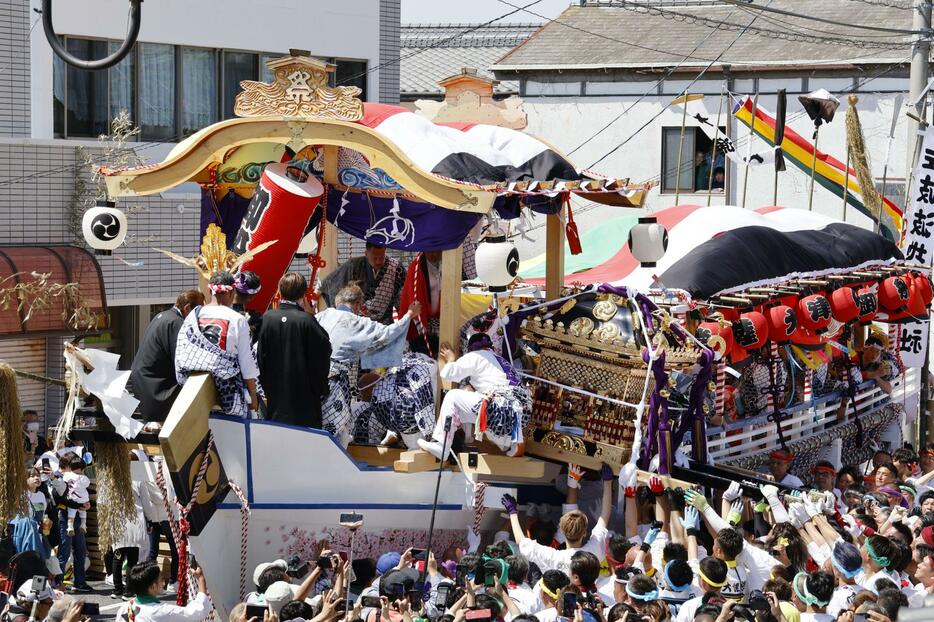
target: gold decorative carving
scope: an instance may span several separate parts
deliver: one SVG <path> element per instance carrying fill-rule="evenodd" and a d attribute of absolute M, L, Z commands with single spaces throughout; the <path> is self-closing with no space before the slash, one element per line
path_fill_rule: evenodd
<path fill-rule="evenodd" d="M 595 325 L 592 319 L 588 317 L 578 317 L 571 322 L 569 326 L 569 331 L 575 336 L 579 337 L 583 336 L 585 337 L 593 331 Z"/>
<path fill-rule="evenodd" d="M 606 322 L 611 320 L 615 315 L 619 307 L 614 303 L 608 300 L 603 300 L 594 304 L 592 314 L 598 320 Z"/>
<path fill-rule="evenodd" d="M 543 444 L 549 445 L 561 450 L 583 455 L 587 454 L 583 440 L 577 437 L 553 431 L 546 434 L 542 441 Z"/>
<path fill-rule="evenodd" d="M 213 223 L 208 226 L 200 247 L 201 253 L 193 258 L 186 258 L 169 251 L 161 249 L 153 249 L 166 255 L 176 261 L 195 269 L 201 278 L 208 280 L 213 272 L 222 270 L 234 271 L 260 253 L 274 244 L 276 240 L 264 242 L 253 249 L 239 256 L 226 247 L 226 236 L 219 226 Z"/>
<path fill-rule="evenodd" d="M 597 447 L 593 457 L 603 462 L 609 464 L 621 464 L 625 461 L 628 461 L 629 456 L 624 454 L 627 453 L 622 446 L 609 445 L 601 443 L 596 443 Z M 631 445 L 627 448 L 631 454 Z"/>
<path fill-rule="evenodd" d="M 310 57 L 300 56 L 286 56 L 267 62 L 267 66 L 274 72 L 275 81 L 270 84 L 247 80 L 241 81 L 242 92 L 236 96 L 234 111 L 237 116 L 246 117 L 278 116 L 308 118 L 323 118 L 347 121 L 357 121 L 363 117 L 363 104 L 359 97 L 361 89 L 354 86 L 328 87 L 328 73 L 335 71 L 335 66 Z"/>
<path fill-rule="evenodd" d="M 595 335 L 600 341 L 608 343 L 620 338 L 619 328 L 615 324 L 607 323 L 602 325 L 595 331 Z"/>

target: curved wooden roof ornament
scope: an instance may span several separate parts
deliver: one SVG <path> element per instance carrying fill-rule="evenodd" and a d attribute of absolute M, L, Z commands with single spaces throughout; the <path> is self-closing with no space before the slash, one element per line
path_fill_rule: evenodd
<path fill-rule="evenodd" d="M 235 112 L 242 117 L 218 122 L 199 131 L 177 145 L 162 163 L 128 169 L 101 169 L 111 197 L 156 194 L 192 179 L 213 163 L 221 161 L 231 147 L 260 142 L 273 142 L 287 145 L 295 151 L 309 145 L 335 145 L 359 151 L 369 160 L 371 166 L 381 168 L 404 188 L 424 201 L 450 209 L 482 213 L 489 211 L 496 196 L 495 189 L 443 179 L 419 168 L 393 144 L 373 130 L 355 122 L 364 114 L 357 87 L 327 87 L 327 74 L 335 67 L 306 56 L 289 56 L 271 61 L 268 66 L 275 71 L 276 80 L 271 84 L 242 81 L 243 91 L 236 98 Z"/>

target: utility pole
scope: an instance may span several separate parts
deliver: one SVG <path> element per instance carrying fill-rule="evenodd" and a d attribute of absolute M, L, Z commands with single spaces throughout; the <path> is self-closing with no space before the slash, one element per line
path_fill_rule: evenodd
<path fill-rule="evenodd" d="M 906 191 L 905 214 L 909 214 L 911 178 L 921 139 L 918 132 L 925 117 L 925 102 L 927 98 L 926 91 L 929 79 L 930 38 L 932 9 L 932 0 L 915 0 L 913 10 L 913 29 L 929 31 L 926 35 L 918 38 L 912 49 L 910 76 L 908 135 L 907 145 L 908 149 L 906 171 Z M 918 445 L 927 442 L 931 432 L 928 420 L 929 395 L 931 388 L 928 381 L 930 350 L 930 338 L 922 371 L 921 386 L 918 408 L 919 432 Z"/>
<path fill-rule="evenodd" d="M 924 118 L 924 96 L 929 77 L 930 35 L 919 38 L 912 47 L 910 73 L 910 86 L 909 101 L 910 111 L 916 118 L 909 117 L 908 124 L 907 157 L 906 178 L 909 178 L 913 169 L 915 156 L 917 150 L 919 121 Z M 913 11 L 913 30 L 931 30 L 932 4 L 931 0 L 915 0 Z"/>

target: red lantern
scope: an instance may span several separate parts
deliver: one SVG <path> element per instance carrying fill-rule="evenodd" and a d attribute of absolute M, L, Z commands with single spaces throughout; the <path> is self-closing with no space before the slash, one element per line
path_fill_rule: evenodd
<path fill-rule="evenodd" d="M 703 343 L 715 351 L 718 359 L 729 355 L 734 345 L 734 339 L 732 327 L 729 323 L 722 323 L 715 321 L 700 323 L 695 331 L 695 336 Z"/>
<path fill-rule="evenodd" d="M 832 312 L 829 300 L 823 294 L 814 294 L 805 297 L 799 300 L 797 306 L 797 311 L 798 325 L 804 329 L 819 335 L 826 331 L 829 324 L 832 318 Z"/>
<path fill-rule="evenodd" d="M 874 319 L 878 312 L 878 299 L 876 293 L 868 288 L 863 288 L 858 291 L 859 309 L 860 309 L 858 318 L 861 324 L 868 324 Z"/>
<path fill-rule="evenodd" d="M 924 302 L 925 307 L 930 307 L 932 300 L 934 300 L 934 289 L 932 289 L 932 285 L 930 279 L 926 274 L 919 272 L 914 273 L 915 282 L 918 287 L 921 297 Z"/>
<path fill-rule="evenodd" d="M 769 339 L 777 343 L 785 343 L 789 341 L 797 328 L 797 320 L 794 311 L 791 307 L 784 305 L 780 305 L 767 309 L 766 314 L 768 329 Z"/>
<path fill-rule="evenodd" d="M 814 349 L 822 346 L 824 342 L 819 334 L 804 328 L 799 325 L 791 337 L 791 342 L 795 345 L 805 349 Z"/>
<path fill-rule="evenodd" d="M 916 319 L 920 319 L 927 315 L 927 307 L 924 300 L 924 294 L 922 290 L 924 278 L 923 275 L 908 273 L 902 276 L 902 277 L 908 285 L 909 293 L 908 301 L 905 309 L 901 311 L 888 313 L 888 320 L 891 322 L 906 320 L 910 321 Z"/>
<path fill-rule="evenodd" d="M 879 304 L 883 309 L 891 314 L 899 313 L 906 310 L 910 296 L 910 289 L 907 280 L 901 276 L 892 276 L 885 279 L 880 285 L 878 297 Z"/>
<path fill-rule="evenodd" d="M 738 321 L 734 322 L 733 329 L 734 338 L 737 345 L 746 350 L 756 350 L 762 347 L 767 341 L 769 334 L 768 323 L 764 315 L 760 312 L 752 311 L 741 315 Z"/>
<path fill-rule="evenodd" d="M 856 292 L 853 288 L 847 287 L 843 287 L 832 291 L 829 299 L 833 318 L 839 322 L 845 323 L 856 319 L 859 315 L 859 303 Z"/>

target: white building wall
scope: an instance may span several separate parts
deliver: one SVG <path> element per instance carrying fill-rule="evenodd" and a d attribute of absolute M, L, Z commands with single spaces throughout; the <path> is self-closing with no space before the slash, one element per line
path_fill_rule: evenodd
<path fill-rule="evenodd" d="M 661 110 L 675 95 L 651 95 L 634 104 L 652 83 L 586 83 L 585 93 L 627 92 L 627 95 L 555 96 L 550 93 L 581 92 L 574 83 L 547 89 L 550 94 L 543 97 L 527 93 L 522 97 L 529 122 L 526 131 L 543 139 L 565 153 L 569 153 L 632 105 L 630 110 L 589 142 L 569 155 L 578 167 L 588 167 L 629 137 Z M 593 170 L 611 176 L 628 177 L 634 182 L 652 181 L 654 185 L 646 204 L 646 211 L 651 212 L 675 205 L 675 193 L 661 193 L 662 127 L 680 127 L 681 109 L 669 108 L 622 147 L 594 166 Z M 863 85 L 865 90 L 883 90 L 879 93 L 859 92 L 858 112 L 863 126 L 873 177 L 881 180 L 896 89 L 908 89 L 908 79 L 881 78 Z M 780 174 L 778 204 L 807 210 L 809 176 L 789 162 L 786 171 Z M 774 174 L 772 164 L 750 168 L 745 205 L 751 209 L 772 205 Z M 846 95 L 840 94 L 842 103 L 832 124 L 822 126 L 818 148 L 845 162 L 845 125 Z M 574 216 L 581 233 L 597 226 L 607 218 L 635 211 L 598 205 L 575 199 Z M 905 178 L 907 152 L 905 116 L 899 119 L 891 153 L 888 179 Z M 796 99 L 803 86 L 788 94 L 788 127 L 810 140 L 814 128 Z M 712 205 L 741 204 L 743 191 L 743 170 L 730 163 L 727 194 L 713 194 Z M 843 219 L 843 201 L 815 183 L 814 210 L 834 218 Z M 726 126 L 740 153 L 744 155 L 750 131 L 729 116 L 730 106 L 725 103 L 720 126 Z M 538 255 L 544 242 L 544 219 L 539 218 L 530 235 L 534 241 L 518 241 L 523 256 Z M 774 114 L 776 103 L 775 88 L 789 85 L 787 79 L 760 80 L 760 85 L 774 91 L 760 95 L 759 104 Z M 869 227 L 871 222 L 854 208 L 847 207 L 846 222 Z M 707 194 L 680 193 L 679 204 L 707 204 Z M 839 93 L 854 80 L 842 77 L 826 79 L 826 88 Z M 719 94 L 708 94 L 704 100 L 712 122 L 716 118 Z M 751 144 L 752 153 L 769 148 L 761 138 L 754 137 Z M 821 79 L 811 78 L 806 84 L 810 90 L 825 86 Z M 719 82 L 711 81 L 704 90 L 719 93 Z M 687 83 L 677 82 L 676 94 Z M 699 125 L 689 118 L 687 127 Z"/>

